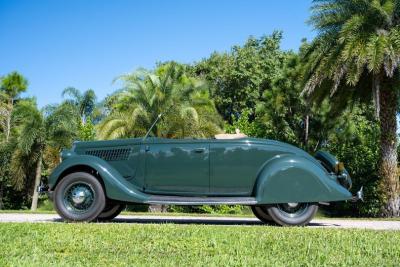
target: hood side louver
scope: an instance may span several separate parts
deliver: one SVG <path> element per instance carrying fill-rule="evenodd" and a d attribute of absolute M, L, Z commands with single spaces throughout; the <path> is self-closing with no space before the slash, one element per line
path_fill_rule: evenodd
<path fill-rule="evenodd" d="M 88 155 L 95 156 L 107 161 L 121 161 L 126 160 L 128 159 L 131 152 L 131 148 L 120 148 L 118 149 L 96 150 L 89 150 L 85 151 L 85 154 Z"/>

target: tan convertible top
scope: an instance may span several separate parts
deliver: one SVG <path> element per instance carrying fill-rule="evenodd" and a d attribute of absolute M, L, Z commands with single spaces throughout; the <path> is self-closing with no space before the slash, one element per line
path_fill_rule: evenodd
<path fill-rule="evenodd" d="M 237 133 L 233 134 L 219 134 L 215 135 L 215 139 L 238 139 L 243 138 L 248 136 L 242 133 L 241 134 L 239 129 L 236 129 L 235 132 Z"/>

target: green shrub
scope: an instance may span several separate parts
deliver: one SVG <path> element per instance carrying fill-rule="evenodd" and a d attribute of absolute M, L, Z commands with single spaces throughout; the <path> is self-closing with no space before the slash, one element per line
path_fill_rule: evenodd
<path fill-rule="evenodd" d="M 149 205 L 141 204 L 129 204 L 128 206 L 127 204 L 126 211 L 137 212 L 147 212 L 149 208 Z"/>
<path fill-rule="evenodd" d="M 363 186 L 365 195 L 364 202 L 351 203 L 347 202 L 336 203 L 327 208 L 328 213 L 337 216 L 343 215 L 348 216 L 356 216 L 373 217 L 380 216 L 380 212 L 382 205 L 381 195 L 378 189 L 379 178 L 378 173 L 379 147 L 379 130 L 377 125 L 374 121 L 371 109 L 362 110 L 358 109 L 351 115 L 351 120 L 348 124 L 348 128 L 342 132 L 338 131 L 331 139 L 326 148 L 330 152 L 343 162 L 351 177 L 353 182 L 352 192 L 354 193 Z"/>
<path fill-rule="evenodd" d="M 190 213 L 211 214 L 247 214 L 251 213 L 250 209 L 246 206 L 234 205 L 213 205 L 191 206 L 183 206 L 172 205 L 168 206 L 168 212 L 181 213 Z"/>
<path fill-rule="evenodd" d="M 53 211 L 54 209 L 53 203 L 49 198 L 48 200 L 47 196 L 45 197 L 41 197 L 39 200 L 38 206 L 38 210 L 43 211 Z"/>

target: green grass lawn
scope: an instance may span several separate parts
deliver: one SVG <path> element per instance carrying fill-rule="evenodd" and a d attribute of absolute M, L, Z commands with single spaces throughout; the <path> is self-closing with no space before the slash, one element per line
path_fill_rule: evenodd
<path fill-rule="evenodd" d="M 285 228 L 266 226 L 233 226 L 154 224 L 50 224 L 4 223 L 0 225 L 0 266 L 112 266 L 147 266 L 151 265 L 164 266 L 323 266 L 398 266 L 400 262 L 400 231 L 345 230 L 331 229 Z"/>

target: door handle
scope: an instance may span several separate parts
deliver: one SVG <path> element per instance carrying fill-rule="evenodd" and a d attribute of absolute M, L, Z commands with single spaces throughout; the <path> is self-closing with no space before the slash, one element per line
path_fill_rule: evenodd
<path fill-rule="evenodd" d="M 195 148 L 193 151 L 196 153 L 201 153 L 205 152 L 206 148 Z"/>

